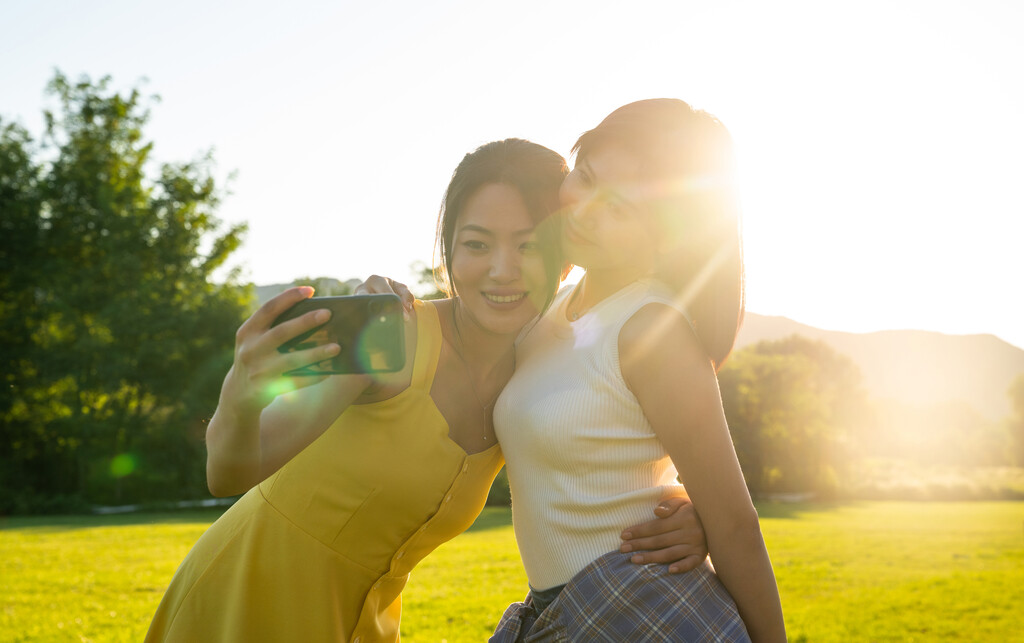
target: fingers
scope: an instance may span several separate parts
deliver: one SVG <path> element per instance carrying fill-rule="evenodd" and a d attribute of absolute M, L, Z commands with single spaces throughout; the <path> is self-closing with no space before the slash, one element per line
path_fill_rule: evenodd
<path fill-rule="evenodd" d="M 674 545 L 658 550 L 638 552 L 632 555 L 630 559 L 633 564 L 668 564 L 671 566 L 679 565 L 681 561 L 688 559 L 695 558 L 699 561 L 706 557 L 706 552 L 700 549 L 684 545 Z"/>
<path fill-rule="evenodd" d="M 415 297 L 413 294 L 405 284 L 392 280 L 391 283 L 395 293 L 399 296 L 406 311 L 411 312 L 413 308 L 413 304 Z"/>
<path fill-rule="evenodd" d="M 703 531 L 702 525 L 693 505 L 688 502 L 673 509 L 669 514 L 667 509 L 664 516 L 648 523 L 654 531 L 653 533 L 665 532 L 674 529 Z M 662 513 L 656 509 L 655 514 L 661 516 Z"/>
<path fill-rule="evenodd" d="M 372 275 L 354 289 L 354 294 L 394 294 L 399 296 L 407 317 L 412 310 L 415 297 L 406 285 L 402 283 L 383 276 L 376 275 Z"/>
<path fill-rule="evenodd" d="M 621 536 L 624 541 L 619 550 L 625 553 L 636 552 L 631 558 L 632 562 L 640 564 L 659 563 L 671 563 L 669 572 L 678 573 L 691 570 L 703 561 L 707 554 L 706 538 L 698 516 L 689 498 L 673 496 L 662 500 L 655 509 L 656 519 L 626 529 Z"/>
<path fill-rule="evenodd" d="M 242 325 L 236 336 L 236 352 L 232 378 L 234 395 L 241 400 L 254 400 L 263 406 L 279 394 L 315 383 L 314 378 L 302 378 L 303 382 L 287 380 L 299 379 L 284 374 L 299 368 L 323 361 L 338 354 L 340 347 L 335 343 L 328 343 L 328 333 L 312 333 L 307 340 L 287 353 L 280 352 L 279 348 L 289 340 L 323 325 L 330 319 L 331 311 L 326 309 L 316 309 L 272 327 L 272 323 L 283 313 L 313 294 L 313 288 L 305 286 L 289 289 L 268 301 Z"/>
<path fill-rule="evenodd" d="M 655 508 L 655 515 L 661 518 L 667 517 L 676 513 L 679 509 L 688 505 L 692 505 L 688 497 L 682 496 L 673 496 L 661 500 Z"/>
<path fill-rule="evenodd" d="M 282 354 L 275 350 L 271 353 L 264 353 L 260 359 L 249 359 L 237 369 L 238 364 L 232 367 L 234 385 L 231 389 L 231 399 L 250 409 L 263 409 L 276 397 L 323 381 L 328 375 L 298 376 L 286 375 L 291 371 L 329 359 L 338 353 L 341 348 L 336 344 L 328 344 L 308 349 Z"/>
<path fill-rule="evenodd" d="M 265 331 L 256 344 L 260 351 L 276 351 L 281 345 L 303 333 L 326 323 L 331 318 L 331 311 L 326 309 L 318 309 L 303 314 L 295 318 L 282 323 Z M 326 339 L 327 333 L 316 333 L 309 339 L 313 342 L 317 339 L 316 335 L 322 334 L 321 342 Z"/>
<path fill-rule="evenodd" d="M 668 569 L 669 573 L 678 574 L 685 573 L 693 570 L 703 563 L 707 556 L 706 552 L 701 554 L 686 556 L 679 560 L 669 564 Z"/>
<path fill-rule="evenodd" d="M 371 275 L 354 289 L 354 294 L 397 294 L 392 287 L 391 280 L 385 277 L 377 275 Z"/>
<path fill-rule="evenodd" d="M 686 503 L 670 509 L 660 509 L 668 501 L 663 501 L 654 512 L 661 517 L 628 528 L 622 532 L 621 537 L 624 540 L 640 539 L 681 530 L 691 530 L 696 529 L 702 531 L 700 523 L 692 504 Z"/>
<path fill-rule="evenodd" d="M 239 337 L 251 331 L 260 332 L 270 327 L 275 319 L 297 303 L 312 296 L 314 292 L 314 288 L 307 286 L 301 286 L 288 289 L 264 303 L 240 328 L 238 333 Z"/>
<path fill-rule="evenodd" d="M 336 342 L 312 348 L 283 354 L 279 353 L 277 358 L 268 361 L 267 370 L 274 375 L 279 375 L 332 358 L 339 353 L 340 347 Z"/>
<path fill-rule="evenodd" d="M 703 546 L 704 542 L 703 533 L 695 529 L 678 529 L 646 537 L 638 537 L 625 540 L 620 546 L 620 551 L 625 552 L 660 549 L 669 547 L 673 545 L 683 545 L 697 547 Z"/>

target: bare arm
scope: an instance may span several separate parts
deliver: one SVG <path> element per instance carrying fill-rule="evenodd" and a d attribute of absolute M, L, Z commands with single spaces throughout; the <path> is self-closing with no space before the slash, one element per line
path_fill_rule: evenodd
<path fill-rule="evenodd" d="M 302 287 L 288 290 L 267 302 L 242 325 L 237 332 L 234 362 L 223 382 L 218 406 L 207 428 L 207 481 L 211 493 L 220 496 L 233 495 L 246 491 L 275 471 L 319 436 L 341 412 L 369 386 L 370 380 L 365 376 L 338 376 L 307 378 L 283 376 L 285 372 L 332 356 L 339 348 L 334 343 L 287 354 L 279 353 L 277 348 L 287 340 L 326 321 L 329 310 L 314 311 L 273 328 L 271 324 L 276 317 L 293 305 L 312 294 L 312 288 Z"/>
<path fill-rule="evenodd" d="M 675 463 L 705 530 L 709 551 L 717 573 L 735 601 L 741 616 L 753 641 L 786 641 L 785 629 L 777 585 L 760 529 L 757 514 L 749 495 L 735 453 L 724 414 L 716 374 L 693 332 L 682 315 L 665 305 L 654 304 L 643 307 L 623 328 L 619 340 L 622 374 L 639 401 L 649 422 Z"/>

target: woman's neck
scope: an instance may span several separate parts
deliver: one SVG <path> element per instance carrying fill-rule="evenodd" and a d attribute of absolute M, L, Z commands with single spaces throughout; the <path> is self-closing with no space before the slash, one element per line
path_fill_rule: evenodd
<path fill-rule="evenodd" d="M 575 312 L 581 315 L 623 288 L 649 275 L 647 271 L 632 271 L 588 269 L 578 286 L 579 290 L 575 298 Z"/>
<path fill-rule="evenodd" d="M 514 336 L 490 332 L 483 328 L 464 311 L 461 304 L 457 298 L 452 298 L 449 303 L 450 309 L 449 317 L 451 321 L 450 332 L 446 338 L 466 364 L 470 365 L 475 375 L 482 378 L 487 378 L 495 371 L 505 366 L 514 357 Z"/>

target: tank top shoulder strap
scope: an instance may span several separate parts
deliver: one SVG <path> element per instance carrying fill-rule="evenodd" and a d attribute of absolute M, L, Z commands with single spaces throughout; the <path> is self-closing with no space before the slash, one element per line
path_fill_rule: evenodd
<path fill-rule="evenodd" d="M 675 310 L 682 315 L 689 325 L 693 328 L 691 317 L 685 307 L 673 294 L 668 287 L 653 279 L 645 279 L 637 282 L 631 286 L 627 296 L 621 300 L 621 316 L 616 327 L 617 332 L 635 313 L 648 304 L 655 303 L 663 304 Z"/>
<path fill-rule="evenodd" d="M 417 300 L 414 304 L 417 328 L 416 337 L 416 349 L 414 359 L 413 372 L 410 387 L 422 389 L 429 393 L 434 377 L 439 359 L 442 341 L 442 336 L 439 318 L 435 307 L 430 303 Z"/>
<path fill-rule="evenodd" d="M 644 304 L 655 302 L 664 304 L 674 309 L 682 315 L 692 327 L 693 325 L 691 315 L 681 300 L 681 296 L 677 296 L 665 285 L 655 279 L 643 280 L 647 287 Z"/>

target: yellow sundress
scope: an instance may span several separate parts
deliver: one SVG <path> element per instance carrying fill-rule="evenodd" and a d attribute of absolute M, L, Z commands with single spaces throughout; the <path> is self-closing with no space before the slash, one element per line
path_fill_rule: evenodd
<path fill-rule="evenodd" d="M 349 641 L 356 643 L 399 640 L 400 596 L 412 568 L 433 549 L 467 529 L 483 507 L 490 485 L 504 461 L 498 445 L 471 456 L 449 438 L 449 427 L 429 395 L 443 340 L 435 307 L 417 301 L 417 341 L 411 386 L 396 396 L 378 403 L 350 406 L 323 435 L 262 483 L 250 490 L 201 536 L 174 576 L 149 629 L 146 641 Z"/>

